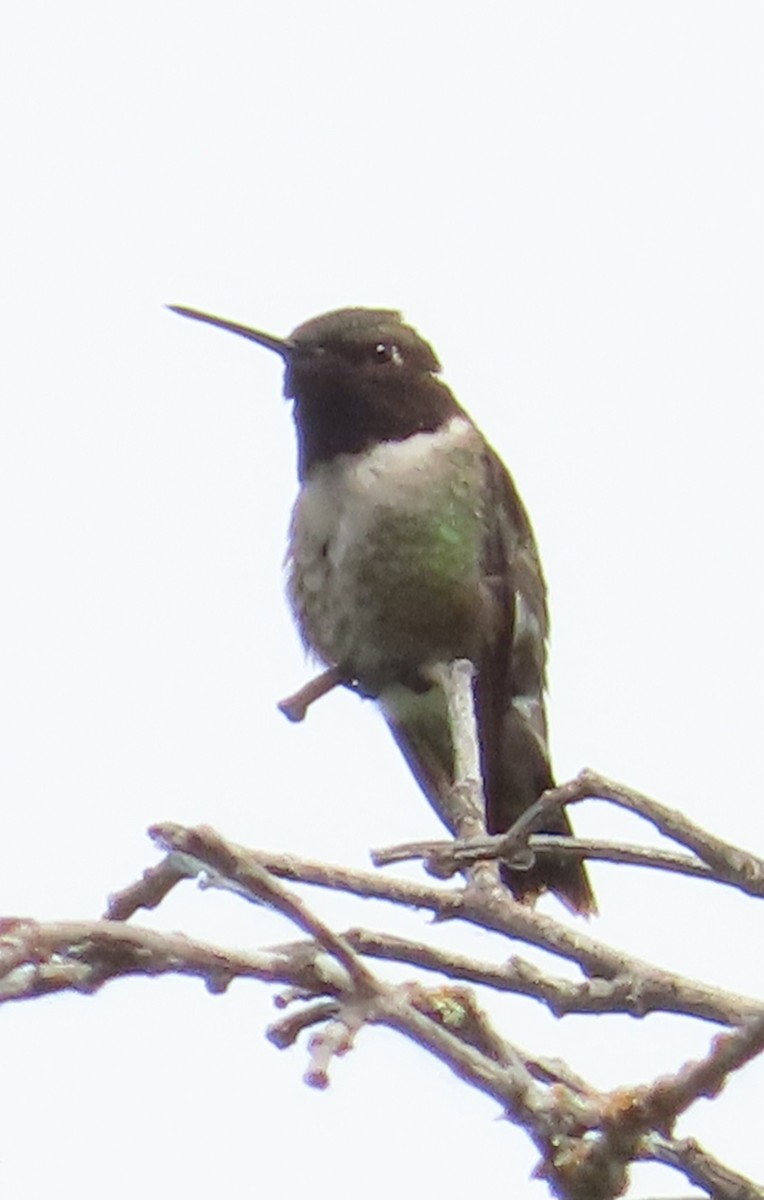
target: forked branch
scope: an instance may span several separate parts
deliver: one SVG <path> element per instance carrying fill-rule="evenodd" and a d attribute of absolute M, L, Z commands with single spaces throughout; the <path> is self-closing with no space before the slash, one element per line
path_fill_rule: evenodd
<path fill-rule="evenodd" d="M 212 992 L 223 992 L 235 978 L 278 984 L 276 1003 L 281 1013 L 267 1034 L 281 1048 L 308 1034 L 306 1081 L 315 1087 L 327 1087 L 335 1060 L 353 1048 L 366 1025 L 384 1024 L 397 1030 L 440 1059 L 463 1080 L 493 1098 L 511 1120 L 527 1131 L 539 1154 L 537 1173 L 562 1200 L 607 1200 L 623 1193 L 632 1161 L 647 1160 L 668 1164 L 711 1196 L 764 1200 L 764 1189 L 734 1172 L 693 1141 L 673 1137 L 674 1122 L 702 1097 L 715 1096 L 730 1077 L 764 1049 L 764 1002 L 686 978 L 610 947 L 595 938 L 520 905 L 503 888 L 409 882 L 379 871 L 359 871 L 296 857 L 248 849 L 225 840 L 213 830 L 164 823 L 150 831 L 166 857 L 139 880 L 114 895 L 103 921 L 41 923 L 17 918 L 0 922 L 0 1001 L 23 1000 L 62 990 L 92 993 L 112 979 L 132 975 L 184 974 L 199 977 Z M 565 1063 L 551 1062 L 503 1037 L 480 1007 L 468 983 L 533 998 L 556 1014 L 673 1012 L 723 1026 L 698 1062 L 673 1065 L 665 1075 L 634 1087 L 601 1094 Z M 589 771 L 544 796 L 534 812 L 503 837 L 418 846 L 413 852 L 441 870 L 457 871 L 520 851 L 526 845 L 543 854 L 545 841 L 531 832 L 550 807 L 592 796 L 633 809 L 692 851 L 694 857 L 617 847 L 613 853 L 658 869 L 678 869 L 735 885 L 755 896 L 761 894 L 761 861 L 701 831 L 680 815 Z M 124 923 L 141 908 L 155 908 L 181 881 L 194 878 L 280 912 L 298 933 L 298 940 L 248 954 Z M 336 933 L 292 886 L 311 885 L 416 909 L 442 920 L 459 920 L 503 935 L 512 941 L 512 955 L 496 961 L 468 958 L 428 944 L 358 927 Z M 519 941 L 578 966 L 580 979 L 559 976 L 514 953 Z M 405 984 L 389 982 L 371 966 L 386 961 L 407 965 L 420 974 Z M 421 972 L 437 972 L 451 982 L 427 987 Z M 587 844 L 576 843 L 563 851 L 588 855 Z M 396 847 L 386 859 L 404 856 Z"/>

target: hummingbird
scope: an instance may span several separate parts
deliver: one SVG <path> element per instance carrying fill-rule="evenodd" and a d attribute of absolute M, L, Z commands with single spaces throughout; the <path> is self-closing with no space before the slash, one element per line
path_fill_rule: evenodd
<path fill-rule="evenodd" d="M 292 515 L 288 553 L 288 596 L 303 642 L 327 667 L 327 689 L 339 681 L 377 703 L 418 784 L 432 803 L 454 782 L 454 754 L 445 694 L 428 673 L 434 665 L 467 658 L 473 665 L 474 706 L 489 834 L 504 832 L 553 784 L 544 701 L 548 618 L 545 581 L 530 521 L 509 472 L 441 377 L 441 366 L 431 346 L 393 309 L 345 308 L 314 317 L 283 338 L 187 307 L 169 306 L 177 314 L 230 331 L 278 354 L 284 362 L 284 396 L 292 402 L 297 436 L 299 491 Z M 597 906 L 583 864 L 551 855 L 523 870 L 501 866 L 502 877 L 517 900 L 531 904 L 541 892 L 552 891 L 573 913 L 594 914 Z M 572 829 L 564 810 L 549 817 L 541 832 L 569 836 Z"/>

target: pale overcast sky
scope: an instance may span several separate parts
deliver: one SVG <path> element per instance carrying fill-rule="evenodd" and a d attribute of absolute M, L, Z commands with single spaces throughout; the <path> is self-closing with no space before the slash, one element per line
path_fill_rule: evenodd
<path fill-rule="evenodd" d="M 335 692 L 295 728 L 274 707 L 310 674 L 282 596 L 282 555 L 295 484 L 293 433 L 276 357 L 165 312 L 165 302 L 189 304 L 279 333 L 332 306 L 396 306 L 436 346 L 449 382 L 506 461 L 531 511 L 549 583 L 552 621 L 549 722 L 559 777 L 589 764 L 680 808 L 722 836 L 764 852 L 759 766 L 764 711 L 761 560 L 764 271 L 764 9 L 756 3 L 331 3 L 5 1 L 0 44 L 0 298 L 3 348 L 0 357 L 0 776 L 4 812 L 0 859 L 0 913 L 43 917 L 96 917 L 107 895 L 156 860 L 143 831 L 158 819 L 209 823 L 241 842 L 367 866 L 367 848 L 437 833 L 437 825 L 372 706 Z M 541 1200 L 530 1143 L 488 1102 L 392 1033 L 365 1031 L 323 1095 L 303 1086 L 304 1045 L 280 1054 L 262 1036 L 274 1013 L 267 989 L 240 982 L 217 998 L 189 979 L 114 983 L 94 999 L 65 996 L 3 1009 L 1 1024 L 0 1185 L 12 1200 L 217 1194 L 458 1196 L 475 1187 Z M 682 972 L 761 996 L 764 972 L 750 935 L 762 915 L 753 901 L 704 885 L 604 865 L 591 869 L 603 915 L 591 930 L 610 942 Z M 601 1088 L 647 1080 L 706 1050 L 713 1029 L 674 1019 L 553 1019 L 532 1002 L 481 996 L 501 1027 L 529 1050 L 562 1055 Z M 679 1126 L 761 1181 L 761 1062 Z M 145 922 L 251 948 L 293 937 L 280 918 L 188 885 Z M 593 804 L 574 815 L 580 831 L 650 840 L 644 827 Z M 667 1170 L 640 1168 L 628 1195 L 687 1195 L 687 1185 Z M 384 910 L 311 896 L 338 923 L 391 924 Z M 489 937 L 459 933 L 460 945 L 484 955 L 514 952 Z M 411 914 L 404 928 L 420 934 L 427 922 Z"/>

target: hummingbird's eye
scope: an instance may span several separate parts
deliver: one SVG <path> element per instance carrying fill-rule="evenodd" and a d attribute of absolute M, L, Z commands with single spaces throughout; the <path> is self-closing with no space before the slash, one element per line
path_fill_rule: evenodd
<path fill-rule="evenodd" d="M 386 342 L 380 342 L 375 345 L 374 350 L 374 359 L 376 363 L 382 364 L 391 362 L 399 366 L 402 362 L 402 356 L 399 349 L 395 344 Z"/>

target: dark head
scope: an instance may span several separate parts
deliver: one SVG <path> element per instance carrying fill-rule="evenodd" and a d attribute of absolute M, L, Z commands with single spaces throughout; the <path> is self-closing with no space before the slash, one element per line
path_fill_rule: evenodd
<path fill-rule="evenodd" d="M 441 367 L 431 347 L 393 310 L 350 308 L 326 313 L 298 326 L 288 338 L 283 339 L 191 309 L 170 305 L 174 312 L 226 329 L 277 352 L 285 361 L 284 395 L 293 400 L 299 450 L 299 473 L 301 480 L 315 466 L 340 454 L 359 452 L 382 441 L 399 441 L 417 432 L 434 430 L 461 410 L 446 385 L 437 377 Z"/>

